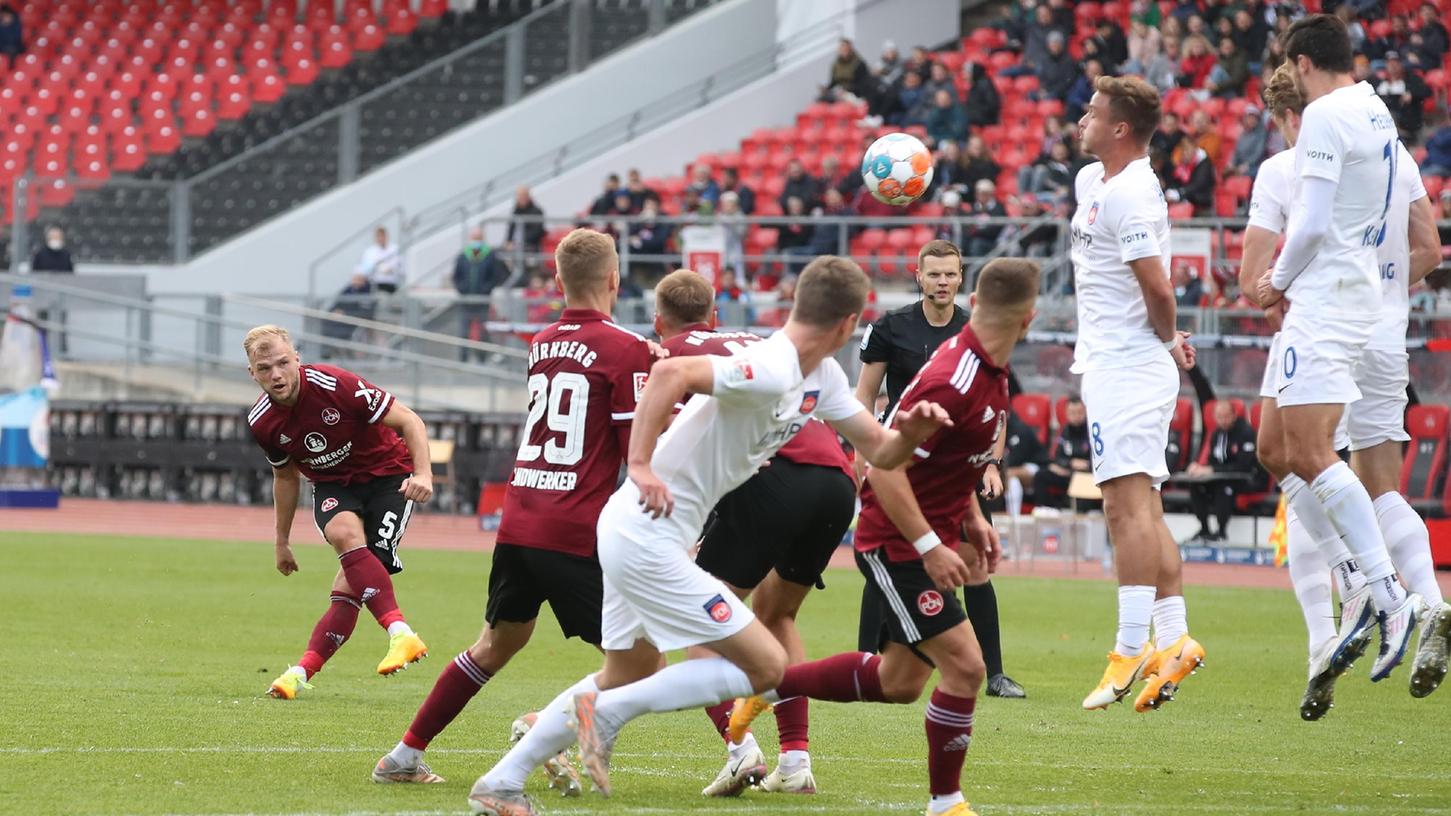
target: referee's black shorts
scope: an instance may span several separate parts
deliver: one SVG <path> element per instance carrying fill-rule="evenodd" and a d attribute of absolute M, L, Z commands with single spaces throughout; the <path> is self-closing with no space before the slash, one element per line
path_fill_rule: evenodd
<path fill-rule="evenodd" d="M 748 481 L 720 500 L 706 524 L 705 535 L 695 562 L 708 573 L 738 588 L 751 589 L 759 584 L 773 568 L 786 581 L 806 586 L 816 585 L 855 515 L 856 488 L 852 478 L 838 468 L 797 463 L 777 456 Z"/>

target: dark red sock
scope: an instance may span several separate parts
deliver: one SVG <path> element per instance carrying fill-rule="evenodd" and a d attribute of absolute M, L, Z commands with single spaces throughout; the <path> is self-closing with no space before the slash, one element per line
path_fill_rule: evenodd
<path fill-rule="evenodd" d="M 712 706 L 707 707 L 703 710 L 711 719 L 714 726 L 723 739 L 729 741 L 728 730 L 730 715 L 735 700 L 727 700 Z"/>
<path fill-rule="evenodd" d="M 862 652 L 849 652 L 816 661 L 794 665 L 787 668 L 784 679 L 775 691 L 782 699 L 799 696 L 825 701 L 842 702 L 888 702 L 883 694 L 878 669 L 882 657 Z"/>
<path fill-rule="evenodd" d="M 457 717 L 471 700 L 492 677 L 482 670 L 465 651 L 456 656 L 444 669 L 401 740 L 408 746 L 421 751 Z"/>
<path fill-rule="evenodd" d="M 954 696 L 937 689 L 932 694 L 925 716 L 925 727 L 928 746 L 928 766 L 931 796 L 940 796 L 955 793 L 961 790 L 960 775 L 971 739 L 976 698 Z"/>
<path fill-rule="evenodd" d="M 773 708 L 777 722 L 780 746 L 782 752 L 793 750 L 808 751 L 808 734 L 809 700 L 805 697 L 799 696 L 777 702 Z"/>
<path fill-rule="evenodd" d="M 328 608 L 317 622 L 298 665 L 306 670 L 309 679 L 316 674 L 350 636 L 354 630 L 361 605 L 358 598 L 344 593 L 333 593 Z"/>
<path fill-rule="evenodd" d="M 366 605 L 380 625 L 385 628 L 395 622 L 403 621 L 404 617 L 396 601 L 390 575 L 379 560 L 364 546 L 343 554 L 339 559 L 345 577 L 353 591 Z"/>

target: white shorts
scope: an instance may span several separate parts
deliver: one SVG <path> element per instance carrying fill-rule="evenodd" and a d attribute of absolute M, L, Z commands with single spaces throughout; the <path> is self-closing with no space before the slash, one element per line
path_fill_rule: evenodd
<path fill-rule="evenodd" d="M 1409 380 L 1408 353 L 1403 350 L 1387 350 L 1366 348 L 1362 353 L 1355 370 L 1355 381 L 1361 393 L 1361 398 L 1351 404 L 1347 410 L 1350 446 L 1352 451 L 1363 450 L 1387 442 L 1404 442 L 1410 439 L 1404 428 L 1404 419 L 1408 401 L 1406 390 Z"/>
<path fill-rule="evenodd" d="M 607 650 L 627 650 L 640 638 L 647 639 L 663 652 L 722 640 L 741 631 L 755 618 L 750 608 L 730 591 L 725 584 L 696 565 L 687 553 L 690 542 L 679 542 L 674 535 L 662 535 L 663 528 L 634 506 L 634 500 L 617 496 L 605 506 L 598 523 L 598 554 L 603 576 L 601 647 Z"/>
<path fill-rule="evenodd" d="M 1282 333 L 1277 332 L 1273 335 L 1269 349 L 1266 366 L 1259 394 L 1263 398 L 1276 400 L 1280 367 L 1283 358 L 1282 347 Z M 1335 451 L 1343 450 L 1351 445 L 1351 438 L 1348 427 L 1349 419 L 1349 410 L 1343 413 L 1336 429 L 1333 443 Z"/>
<path fill-rule="evenodd" d="M 1087 371 L 1082 376 L 1082 394 L 1089 424 L 1093 472 L 1095 485 L 1130 474 L 1146 473 L 1157 487 L 1169 477 L 1166 456 L 1170 427 L 1180 387 L 1179 370 L 1172 357 L 1166 352 L 1161 358 L 1130 367 Z"/>
<path fill-rule="evenodd" d="M 1361 397 L 1354 375 L 1356 364 L 1375 327 L 1377 317 L 1359 320 L 1342 317 L 1317 316 L 1312 312 L 1292 308 L 1287 315 L 1281 333 L 1275 398 L 1281 407 L 1317 404 L 1350 404 Z"/>

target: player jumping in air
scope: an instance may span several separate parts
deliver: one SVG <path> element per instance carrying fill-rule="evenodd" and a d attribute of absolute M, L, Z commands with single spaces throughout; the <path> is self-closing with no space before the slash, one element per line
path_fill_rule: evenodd
<path fill-rule="evenodd" d="M 1328 664 L 1348 664 L 1347 652 L 1378 619 L 1382 646 L 1371 672 L 1372 681 L 1386 678 L 1403 657 L 1420 613 L 1421 598 L 1399 584 L 1370 494 L 1351 468 L 1335 455 L 1334 436 L 1346 406 L 1362 397 L 1354 375 L 1381 318 L 1382 285 L 1377 250 L 1386 241 L 1402 151 L 1392 117 L 1370 84 L 1354 81 L 1351 43 L 1343 21 L 1323 13 L 1298 20 L 1285 34 L 1286 53 L 1296 72 L 1297 88 L 1306 104 L 1295 148 L 1296 189 L 1286 228 L 1286 243 L 1273 269 L 1262 276 L 1255 294 L 1260 306 L 1283 314 L 1277 361 L 1276 402 L 1283 455 L 1282 489 L 1315 543 L 1343 540 L 1346 549 L 1325 555 L 1343 577 L 1342 624 Z"/>
<path fill-rule="evenodd" d="M 790 664 L 805 662 L 805 650 L 795 620 L 809 590 L 817 584 L 856 513 L 856 487 L 851 462 L 830 426 L 813 419 L 752 477 L 721 500 L 707 522 L 696 564 L 724 582 L 740 599 L 750 597 L 754 614 L 785 648 Z M 767 776 L 765 757 L 749 732 L 737 743 L 727 737 L 732 700 L 706 709 L 720 734 L 727 739 L 728 756 L 725 766 L 702 794 L 713 796 L 736 796 L 755 781 L 767 792 L 814 793 L 816 788 L 808 751 L 808 700 L 800 696 L 774 706 L 781 748 L 777 768 Z M 704 277 L 687 269 L 668 274 L 656 287 L 656 331 L 672 357 L 735 354 L 762 339 L 748 332 L 715 332 L 712 327 L 715 293 Z"/>
<path fill-rule="evenodd" d="M 328 609 L 317 623 L 300 660 L 270 684 L 269 695 L 292 700 L 351 635 L 364 604 L 390 636 L 389 650 L 376 671 L 388 676 L 427 655 L 427 647 L 406 622 L 395 598 L 391 575 L 403 570 L 397 551 L 415 502 L 428 502 L 433 492 L 426 428 L 422 420 L 387 391 L 342 368 L 302 363 L 285 329 L 265 324 L 249 331 L 243 342 L 251 377 L 265 392 L 247 415 L 251 433 L 273 468 L 276 521 L 275 557 L 277 570 L 286 576 L 299 570 L 289 542 L 303 476 L 314 483 L 314 519 L 325 540 L 337 552 L 341 567 L 334 580 Z"/>
<path fill-rule="evenodd" d="M 566 236 L 556 250 L 557 278 L 565 294 L 566 307 L 556 323 L 538 332 L 531 341 L 529 373 L 530 406 L 505 501 L 489 577 L 486 625 L 476 642 L 446 666 L 398 745 L 378 761 L 372 775 L 377 782 L 442 782 L 421 759 L 429 743 L 457 717 L 472 698 L 530 641 L 541 605 L 548 601 L 564 635 L 599 646 L 602 585 L 596 550 L 595 520 L 616 486 L 637 401 L 652 361 L 646 339 L 611 322 L 609 316 L 619 295 L 619 264 L 613 239 L 592 230 L 578 229 Z M 569 796 L 580 793 L 577 773 L 562 754 L 543 763 L 551 785 Z M 528 729 L 528 718 L 515 723 L 515 738 Z"/>
<path fill-rule="evenodd" d="M 664 360 L 654 367 L 636 413 L 628 458 L 629 478 L 607 503 L 598 524 L 600 562 L 604 576 L 602 644 L 606 652 L 604 669 L 566 689 L 541 712 L 533 728 L 470 792 L 472 811 L 495 816 L 522 816 L 536 812 L 521 791 L 530 771 L 577 739 L 585 769 L 602 792 L 609 793 L 608 760 L 615 736 L 627 722 L 643 714 L 704 706 L 774 688 L 788 665 L 787 651 L 730 589 L 690 560 L 688 551 L 697 540 L 712 507 L 751 476 L 816 415 L 828 420 L 874 464 L 900 465 L 947 420 L 940 406 L 926 402 L 899 414 L 897 431 L 883 428 L 853 398 L 844 373 L 832 357 L 851 337 L 871 284 L 864 272 L 850 259 L 824 255 L 813 260 L 801 274 L 790 318 L 780 331 L 730 357 L 703 356 Z M 693 659 L 660 668 L 660 652 L 704 644 L 721 657 Z M 661 437 L 676 405 L 688 394 L 696 394 Z"/>
<path fill-rule="evenodd" d="M 1081 170 L 1075 181 L 1077 208 L 1070 226 L 1077 298 L 1078 333 L 1072 372 L 1082 374 L 1082 392 L 1089 424 L 1094 481 L 1102 491 L 1118 581 L 1118 629 L 1115 645 L 1100 683 L 1082 702 L 1085 709 L 1101 709 L 1127 696 L 1141 678 L 1148 681 L 1135 700 L 1135 711 L 1146 712 L 1171 699 L 1181 682 L 1203 662 L 1204 648 L 1188 634 L 1180 551 L 1165 522 L 1159 487 L 1169 476 L 1164 453 L 1180 383 L 1179 370 L 1194 366 L 1194 350 L 1176 328 L 1175 294 L 1169 279 L 1170 260 L 1168 208 L 1146 151 L 1161 114 L 1159 92 L 1140 79 L 1102 77 L 1080 124 L 1083 148 L 1099 159 Z"/>

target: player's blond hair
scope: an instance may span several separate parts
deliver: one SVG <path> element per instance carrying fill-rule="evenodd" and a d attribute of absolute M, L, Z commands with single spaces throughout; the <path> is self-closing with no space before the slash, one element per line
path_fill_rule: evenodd
<path fill-rule="evenodd" d="M 918 258 L 918 265 L 919 271 L 927 257 L 957 257 L 960 266 L 962 254 L 960 248 L 950 241 L 941 239 L 934 239 L 923 244 L 919 251 Z"/>
<path fill-rule="evenodd" d="M 702 276 L 692 270 L 681 268 L 664 277 L 655 287 L 656 311 L 666 323 L 675 328 L 708 321 L 714 304 L 715 293 L 710 283 Z"/>
<path fill-rule="evenodd" d="M 1142 144 L 1148 143 L 1159 123 L 1162 105 L 1159 92 L 1154 86 L 1139 78 L 1130 76 L 1119 77 L 1101 76 L 1095 82 L 1095 90 L 1109 98 L 1109 110 L 1115 121 L 1127 124 L 1138 142 Z"/>
<path fill-rule="evenodd" d="M 270 324 L 265 324 L 250 329 L 244 337 L 242 345 L 249 361 L 251 360 L 255 352 L 265 349 L 276 343 L 285 344 L 289 347 L 293 347 L 289 332 L 282 327 Z"/>
<path fill-rule="evenodd" d="M 798 278 L 791 319 L 820 328 L 831 328 L 848 316 L 862 314 L 871 285 L 870 281 L 859 265 L 849 258 L 828 255 L 817 257 L 808 264 Z"/>
<path fill-rule="evenodd" d="M 990 261 L 979 271 L 975 289 L 976 301 L 975 309 L 989 322 L 1018 323 L 1034 308 L 1040 285 L 1040 267 L 1037 262 L 1022 258 L 999 257 Z"/>
<path fill-rule="evenodd" d="M 1261 95 L 1270 114 L 1277 119 L 1284 116 L 1288 112 L 1293 112 L 1299 115 L 1304 115 L 1305 103 L 1296 83 L 1296 70 L 1293 63 L 1286 61 L 1277 68 L 1261 91 Z"/>
<path fill-rule="evenodd" d="M 618 269 L 619 263 L 614 239 L 603 233 L 587 228 L 579 228 L 572 231 L 560 242 L 555 251 L 555 259 L 559 276 L 566 295 L 596 291 L 605 287 L 612 272 Z"/>

